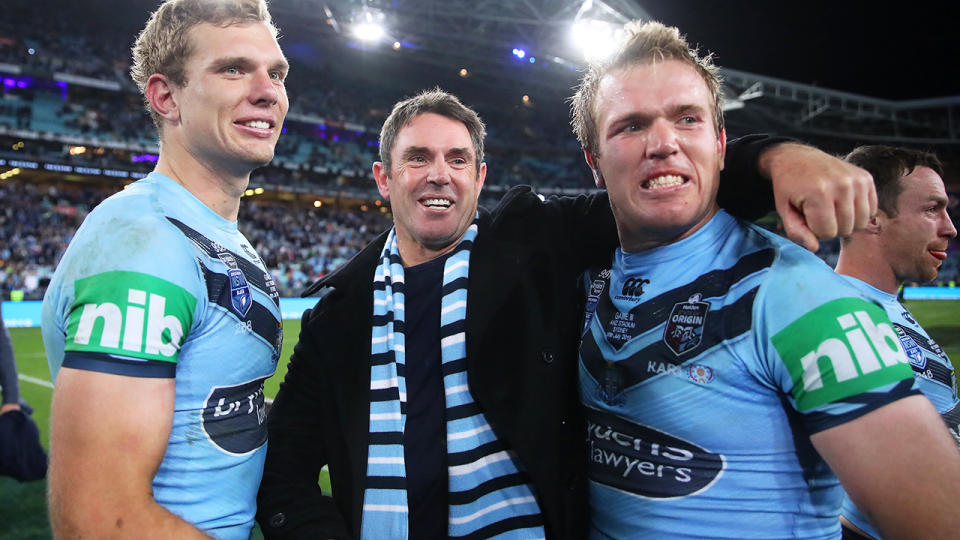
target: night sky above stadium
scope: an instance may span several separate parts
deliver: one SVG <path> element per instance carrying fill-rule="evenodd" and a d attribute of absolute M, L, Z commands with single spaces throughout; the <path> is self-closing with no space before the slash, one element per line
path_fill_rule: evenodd
<path fill-rule="evenodd" d="M 858 0 L 803 0 L 799 1 L 739 0 L 722 2 L 713 0 L 643 0 L 638 3 L 662 22 L 680 27 L 690 41 L 716 53 L 720 66 L 869 96 L 896 100 L 960 95 L 960 78 L 957 66 L 960 47 L 957 25 L 960 21 L 960 1 L 895 2 L 893 8 L 881 8 L 882 2 Z"/>
<path fill-rule="evenodd" d="M 960 44 L 956 26 L 960 19 L 960 1 L 924 1 L 894 4 L 896 8 L 884 9 L 876 0 L 813 0 L 791 1 L 765 0 L 637 0 L 637 4 L 662 22 L 679 27 L 689 40 L 716 54 L 716 62 L 721 66 L 867 96 L 898 100 L 960 95 L 957 72 Z M 135 28 L 141 28 L 149 12 L 159 0 L 102 0 L 86 7 L 92 18 L 106 13 L 112 19 L 120 16 Z M 274 7 L 291 6 L 291 0 L 271 0 Z M 67 0 L 47 0 L 56 5 Z"/>

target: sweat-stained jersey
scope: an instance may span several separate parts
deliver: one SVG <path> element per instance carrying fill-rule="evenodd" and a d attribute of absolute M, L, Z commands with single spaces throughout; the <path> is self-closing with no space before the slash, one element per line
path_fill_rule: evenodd
<path fill-rule="evenodd" d="M 737 220 L 721 211 L 699 231 L 675 243 L 632 254 L 617 250 L 611 268 L 587 272 L 587 312 L 580 354 L 581 399 L 587 410 L 588 473 L 590 482 L 591 534 L 592 538 L 840 538 L 838 517 L 843 493 L 837 480 L 810 442 L 810 435 L 860 416 L 917 391 L 900 341 L 882 309 L 861 296 L 811 253 L 762 229 Z"/>
<path fill-rule="evenodd" d="M 217 538 L 247 539 L 253 524 L 256 497 L 266 451 L 263 381 L 274 373 L 282 339 L 279 297 L 270 274 L 234 223 L 219 216 L 171 178 L 153 173 L 104 201 L 89 214 L 71 242 L 55 272 L 43 302 L 42 331 L 53 379 L 62 366 L 132 377 L 176 378 L 175 410 L 166 453 L 152 484 L 156 502 Z"/>
<path fill-rule="evenodd" d="M 856 278 L 848 276 L 841 276 L 865 295 L 882 306 L 890 319 L 909 360 L 920 390 L 929 398 L 941 416 L 955 440 L 960 444 L 960 402 L 957 395 L 957 381 L 953 364 L 942 349 L 917 322 L 911 313 L 897 300 L 896 296 L 880 290 Z M 876 538 L 882 537 L 859 511 L 848 496 L 844 496 L 842 515 L 863 531 Z"/>

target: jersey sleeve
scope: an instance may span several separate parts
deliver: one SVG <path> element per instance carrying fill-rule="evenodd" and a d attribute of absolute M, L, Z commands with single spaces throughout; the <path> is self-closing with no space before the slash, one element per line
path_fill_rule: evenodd
<path fill-rule="evenodd" d="M 894 329 L 883 308 L 863 297 L 817 259 L 809 263 L 771 274 L 763 288 L 763 301 L 759 303 L 756 322 L 760 325 L 757 335 L 761 361 L 773 384 L 783 392 L 790 407 L 800 415 L 808 433 L 812 434 L 852 420 L 899 399 L 918 392 L 907 357 Z"/>
<path fill-rule="evenodd" d="M 65 338 L 63 349 L 63 367 L 141 377 L 170 378 L 175 376 L 179 352 L 194 325 L 199 299 L 203 298 L 198 264 L 186 239 L 161 217 L 151 216 L 137 218 L 104 220 L 99 218 L 78 233 L 58 268 L 63 279 L 58 285 L 61 298 L 58 313 Z"/>

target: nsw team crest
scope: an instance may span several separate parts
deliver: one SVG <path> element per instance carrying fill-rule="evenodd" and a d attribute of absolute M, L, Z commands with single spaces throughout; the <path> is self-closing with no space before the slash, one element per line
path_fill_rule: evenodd
<path fill-rule="evenodd" d="M 663 342 L 678 356 L 696 348 L 701 343 L 706 317 L 711 303 L 700 300 L 702 296 L 698 293 L 690 297 L 688 301 L 675 304 L 670 314 L 664 331 Z"/>
<path fill-rule="evenodd" d="M 251 308 L 252 300 L 250 290 L 242 271 L 238 269 L 232 269 L 228 271 L 231 290 L 231 304 L 235 312 L 241 317 L 245 317 Z"/>
<path fill-rule="evenodd" d="M 926 367 L 926 360 L 920 347 L 912 337 L 908 334 L 899 325 L 893 324 L 894 327 L 898 335 L 900 341 L 907 355 L 912 366 L 922 370 Z"/>

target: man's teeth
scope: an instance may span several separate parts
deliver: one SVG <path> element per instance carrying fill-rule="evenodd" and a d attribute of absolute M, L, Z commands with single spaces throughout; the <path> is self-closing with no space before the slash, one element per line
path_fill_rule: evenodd
<path fill-rule="evenodd" d="M 451 201 L 446 199 L 441 199 L 437 198 L 435 199 L 427 199 L 422 203 L 426 206 L 431 207 L 441 207 L 445 208 L 451 206 Z"/>
<path fill-rule="evenodd" d="M 666 175 L 650 179 L 644 182 L 644 187 L 650 189 L 654 189 L 677 186 L 678 186 L 684 183 L 683 177 L 675 175 Z"/>
<path fill-rule="evenodd" d="M 243 125 L 254 128 L 263 129 L 269 129 L 270 127 L 269 122 L 265 121 L 252 120 L 247 122 L 243 123 Z"/>

